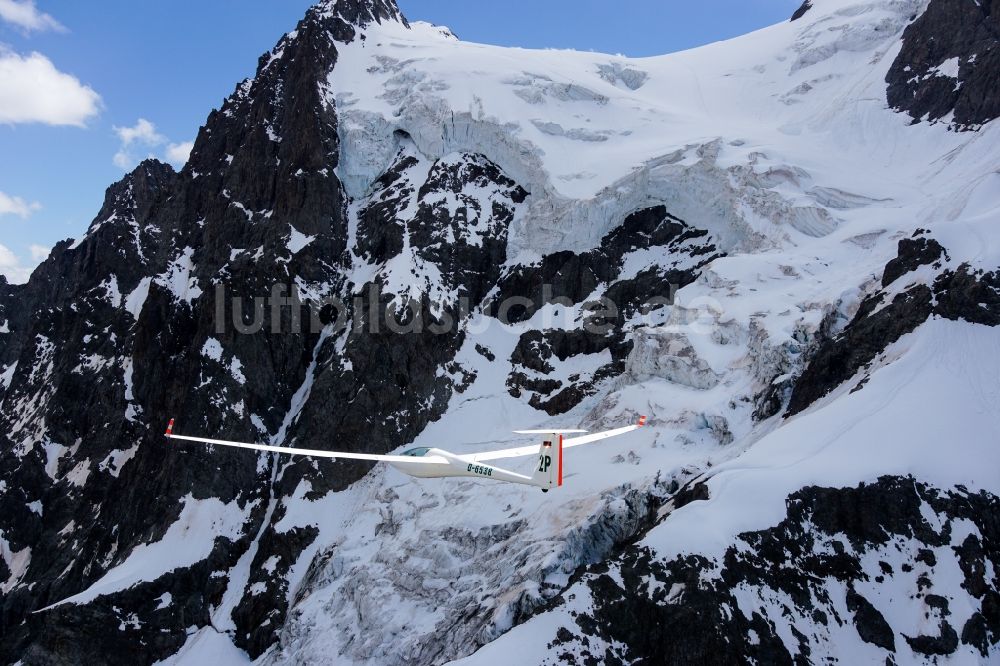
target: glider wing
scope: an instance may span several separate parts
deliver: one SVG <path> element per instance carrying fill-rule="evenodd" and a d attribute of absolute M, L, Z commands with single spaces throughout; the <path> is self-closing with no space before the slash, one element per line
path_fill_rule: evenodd
<path fill-rule="evenodd" d="M 589 434 L 578 437 L 563 439 L 562 446 L 565 448 L 590 443 L 630 432 L 646 424 L 646 416 L 641 416 L 637 424 L 602 432 Z M 536 453 L 538 449 L 537 445 L 526 446 L 464 455 L 462 457 L 476 462 L 524 456 Z M 560 431 L 547 431 L 543 430 L 536 432 L 549 433 L 559 436 Z"/>
<path fill-rule="evenodd" d="M 446 459 L 440 456 L 417 456 L 387 455 L 307 449 L 260 444 L 255 444 L 172 434 L 172 420 L 165 435 L 167 438 L 224 446 L 304 456 L 349 459 L 422 464 L 433 463 L 447 463 Z"/>

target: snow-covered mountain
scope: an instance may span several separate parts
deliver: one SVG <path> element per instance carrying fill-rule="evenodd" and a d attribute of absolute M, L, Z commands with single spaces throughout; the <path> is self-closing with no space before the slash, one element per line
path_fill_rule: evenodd
<path fill-rule="evenodd" d="M 311 9 L 207 120 L 183 171 L 149 160 L 111 188 L 85 237 L 59 244 L 26 285 L 0 285 L 0 661 L 26 664 L 126 663 L 203 664 L 651 663 L 990 662 L 1000 656 L 1000 231 L 1000 0 L 813 0 L 790 21 L 729 41 L 655 58 L 505 48 L 461 42 L 445 28 L 406 21 L 391 0 L 325 0 Z M 417 480 L 357 461 L 320 461 L 165 443 L 159 433 L 171 415 L 181 432 L 328 449 L 387 452 L 416 444 L 469 453 L 519 441 L 513 427 L 611 427 L 650 414 L 651 428 L 566 453 L 566 485 L 551 493 L 479 480 Z M 252 298 L 294 294 L 300 300 L 255 311 Z"/>

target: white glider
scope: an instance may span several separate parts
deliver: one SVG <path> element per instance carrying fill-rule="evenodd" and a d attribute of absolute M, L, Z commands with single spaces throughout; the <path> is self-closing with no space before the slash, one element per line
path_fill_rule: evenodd
<path fill-rule="evenodd" d="M 543 435 L 540 446 L 527 446 L 460 455 L 437 448 L 427 447 L 412 448 L 397 455 L 388 455 L 317 450 L 237 442 L 173 434 L 174 419 L 170 419 L 165 434 L 168 438 L 218 445 L 304 456 L 367 460 L 385 462 L 410 476 L 423 478 L 462 477 L 477 477 L 541 487 L 544 493 L 551 488 L 561 486 L 563 479 L 563 449 L 594 442 L 630 432 L 646 424 L 646 416 L 641 416 L 636 424 L 607 431 L 568 438 L 563 435 L 582 433 L 586 430 L 530 430 L 514 431 L 518 434 Z M 530 455 L 537 452 L 538 462 L 532 475 L 528 476 L 482 463 L 486 461 Z"/>

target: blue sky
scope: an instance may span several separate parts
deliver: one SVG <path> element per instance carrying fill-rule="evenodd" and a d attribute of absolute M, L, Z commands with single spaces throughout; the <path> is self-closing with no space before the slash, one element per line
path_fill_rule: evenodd
<path fill-rule="evenodd" d="M 302 17 L 312 0 L 172 0 L 168 2 L 49 0 L 0 0 L 0 272 L 20 282 L 54 242 L 83 234 L 102 203 L 105 188 L 145 156 L 181 155 L 212 107 L 217 107 L 238 81 L 253 74 L 257 59 Z M 693 3 L 664 0 L 627 0 L 613 4 L 604 0 L 508 0 L 502 4 L 476 0 L 398 0 L 407 18 L 447 25 L 463 40 L 515 46 L 569 48 L 644 56 L 665 53 L 728 38 L 789 18 L 800 0 L 703 0 Z"/>

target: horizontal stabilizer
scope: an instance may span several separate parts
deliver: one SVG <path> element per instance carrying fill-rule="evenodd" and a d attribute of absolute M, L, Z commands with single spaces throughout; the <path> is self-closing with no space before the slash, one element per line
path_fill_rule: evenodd
<path fill-rule="evenodd" d="M 536 434 L 547 435 L 552 434 L 560 437 L 564 449 L 605 439 L 633 431 L 645 425 L 647 417 L 641 416 L 635 424 L 607 431 L 583 435 L 562 440 L 562 433 L 585 433 L 585 430 L 547 430 L 515 431 L 520 434 Z M 536 446 L 524 446 L 493 451 L 465 454 L 464 458 L 478 462 L 530 455 L 538 450 Z"/>
<path fill-rule="evenodd" d="M 568 434 L 585 433 L 589 431 L 581 429 L 534 429 L 532 430 L 516 430 L 511 432 L 518 434 L 553 434 L 557 435 L 562 434 Z"/>

